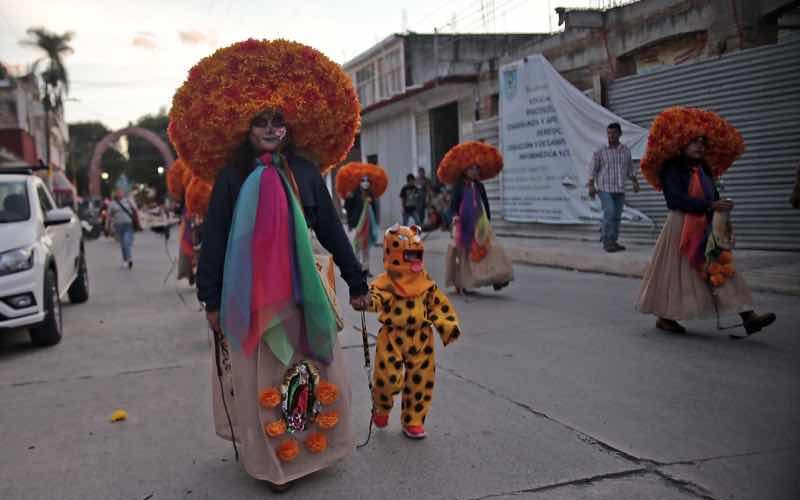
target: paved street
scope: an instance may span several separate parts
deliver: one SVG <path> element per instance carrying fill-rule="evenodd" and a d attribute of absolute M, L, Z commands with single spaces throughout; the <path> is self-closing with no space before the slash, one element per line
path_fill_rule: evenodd
<path fill-rule="evenodd" d="M 683 499 L 794 500 L 800 497 L 800 312 L 798 297 L 756 293 L 757 307 L 778 313 L 776 326 L 745 341 L 731 341 L 709 321 L 688 323 L 692 333 L 674 336 L 654 330 L 654 318 L 637 315 L 632 306 L 639 282 L 634 279 L 545 268 L 516 266 L 517 279 L 506 291 L 453 299 L 462 317 L 464 336 L 445 351 L 438 343 L 438 382 L 426 440 L 414 443 L 402 437 L 396 412 L 388 428 L 375 432 L 369 445 L 333 467 L 299 481 L 283 498 L 484 499 Z M 209 339 L 192 291 L 185 283 L 163 282 L 169 263 L 163 241 L 150 232 L 137 236 L 134 271 L 121 269 L 117 246 L 107 239 L 87 243 L 92 290 L 88 304 L 64 307 L 65 338 L 58 346 L 41 350 L 29 346 L 26 331 L 2 333 L 0 340 L 0 499 L 242 499 L 270 497 L 270 491 L 235 464 L 230 444 L 214 436 L 211 423 L 211 365 Z M 358 439 L 366 437 L 369 414 L 368 392 L 358 332 L 348 325 L 342 335 L 350 368 Z M 442 256 L 430 254 L 427 264 L 435 279 L 443 281 Z M 129 411 L 128 421 L 112 424 L 108 419 L 117 407 Z M 358 316 L 348 309 L 347 321 L 354 324 Z"/>

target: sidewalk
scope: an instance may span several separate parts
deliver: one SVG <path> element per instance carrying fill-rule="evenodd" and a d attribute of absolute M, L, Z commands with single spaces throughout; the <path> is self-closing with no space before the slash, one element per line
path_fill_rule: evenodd
<path fill-rule="evenodd" d="M 586 272 L 593 272 L 637 278 L 642 277 L 649 263 L 653 247 L 649 245 L 634 244 L 622 241 L 627 247 L 627 251 L 609 254 L 604 251 L 600 243 L 565 239 L 537 238 L 499 237 L 509 257 L 516 263 L 560 268 Z M 738 270 L 743 272 L 748 283 L 754 291 L 768 292 L 800 296 L 800 252 L 785 252 L 740 250 L 735 252 Z M 449 241 L 449 233 L 438 231 L 428 235 L 425 241 L 427 252 L 437 254 L 445 254 Z"/>

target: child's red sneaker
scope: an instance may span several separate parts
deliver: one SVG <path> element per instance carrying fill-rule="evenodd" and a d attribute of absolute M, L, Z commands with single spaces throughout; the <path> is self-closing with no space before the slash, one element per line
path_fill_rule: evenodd
<path fill-rule="evenodd" d="M 375 414 L 373 416 L 373 421 L 376 427 L 380 428 L 384 428 L 388 425 L 389 415 L 385 415 Z"/>
<path fill-rule="evenodd" d="M 403 432 L 405 436 L 411 439 L 422 439 L 426 437 L 425 428 L 421 425 L 414 425 L 408 426 L 403 427 Z"/>

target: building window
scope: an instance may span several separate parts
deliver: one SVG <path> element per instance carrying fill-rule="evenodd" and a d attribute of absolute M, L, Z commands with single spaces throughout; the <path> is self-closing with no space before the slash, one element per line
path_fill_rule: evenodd
<path fill-rule="evenodd" d="M 402 73 L 403 69 L 402 65 L 400 49 L 396 49 L 378 58 L 379 85 L 379 98 L 385 99 L 402 92 Z"/>
<path fill-rule="evenodd" d="M 375 82 L 374 69 L 372 63 L 371 63 L 356 71 L 356 84 L 359 100 L 362 108 L 369 106 L 375 102 Z"/>

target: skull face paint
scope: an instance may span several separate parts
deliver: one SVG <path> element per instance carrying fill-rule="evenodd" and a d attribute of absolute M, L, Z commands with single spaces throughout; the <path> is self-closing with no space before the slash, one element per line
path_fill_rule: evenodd
<path fill-rule="evenodd" d="M 288 129 L 282 114 L 280 111 L 265 111 L 256 116 L 252 122 L 248 137 L 251 144 L 258 153 L 273 152 L 281 150 L 284 147 L 288 137 Z"/>

